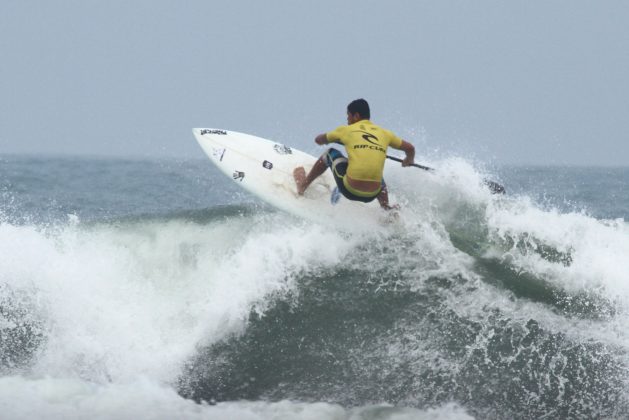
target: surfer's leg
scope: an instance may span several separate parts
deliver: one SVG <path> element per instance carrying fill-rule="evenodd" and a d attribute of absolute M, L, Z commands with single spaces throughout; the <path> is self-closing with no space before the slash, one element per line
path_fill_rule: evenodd
<path fill-rule="evenodd" d="M 399 209 L 399 205 L 390 206 L 389 203 L 388 192 L 387 187 L 383 179 L 382 184 L 382 188 L 380 192 L 377 196 L 378 201 L 381 207 L 386 210 Z"/>
<path fill-rule="evenodd" d="M 297 186 L 297 190 L 299 195 L 303 195 L 305 191 L 312 182 L 318 177 L 326 171 L 327 167 L 324 155 L 317 160 L 307 176 L 305 175 L 305 171 L 303 167 L 299 167 L 294 170 L 293 175 L 295 179 Z"/>
<path fill-rule="evenodd" d="M 386 210 L 390 210 L 392 208 L 389 206 L 388 193 L 386 187 L 384 187 L 377 196 L 378 201 L 381 207 Z"/>

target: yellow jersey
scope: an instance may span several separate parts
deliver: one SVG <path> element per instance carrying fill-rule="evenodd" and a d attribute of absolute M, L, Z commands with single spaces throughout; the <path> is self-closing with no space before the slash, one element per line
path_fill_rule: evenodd
<path fill-rule="evenodd" d="M 339 142 L 345 146 L 348 156 L 348 166 L 346 174 L 352 179 L 363 181 L 374 181 L 381 182 L 383 175 L 384 163 L 386 159 L 387 146 L 392 146 L 396 148 L 400 148 L 402 144 L 402 140 L 393 133 L 375 124 L 368 120 L 362 120 L 348 126 L 341 126 L 330 132 L 326 133 L 327 142 Z"/>

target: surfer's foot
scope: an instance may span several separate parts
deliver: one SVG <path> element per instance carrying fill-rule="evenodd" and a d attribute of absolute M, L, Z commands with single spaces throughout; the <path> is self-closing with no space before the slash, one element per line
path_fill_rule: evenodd
<path fill-rule="evenodd" d="M 294 169 L 293 174 L 297 187 L 297 191 L 298 195 L 303 195 L 305 190 L 306 184 L 305 186 L 306 175 L 305 170 L 303 167 L 299 167 Z"/>
<path fill-rule="evenodd" d="M 384 205 L 381 204 L 381 205 L 383 209 L 388 211 L 393 210 L 400 210 L 400 205 L 396 204 L 391 206 L 391 205 L 386 204 Z"/>

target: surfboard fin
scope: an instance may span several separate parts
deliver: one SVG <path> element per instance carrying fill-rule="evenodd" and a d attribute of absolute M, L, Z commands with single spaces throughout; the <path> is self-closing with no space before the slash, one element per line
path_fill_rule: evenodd
<path fill-rule="evenodd" d="M 335 187 L 332 192 L 330 197 L 330 201 L 332 205 L 336 205 L 337 204 L 339 200 L 341 195 L 339 191 L 338 187 Z"/>

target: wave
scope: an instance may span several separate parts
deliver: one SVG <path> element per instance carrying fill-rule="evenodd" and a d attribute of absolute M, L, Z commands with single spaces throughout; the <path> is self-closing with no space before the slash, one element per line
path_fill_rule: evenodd
<path fill-rule="evenodd" d="M 163 387 L 198 402 L 251 400 L 236 409 L 276 410 L 286 400 L 301 401 L 309 411 L 319 401 L 347 416 L 355 411 L 339 408 L 387 403 L 422 410 L 457 402 L 471 415 L 487 418 L 557 416 L 619 417 L 629 412 L 627 401 L 627 306 L 629 296 L 626 284 L 628 240 L 626 224 L 621 220 L 598 220 L 582 212 L 565 212 L 541 207 L 525 196 L 492 196 L 483 185 L 483 175 L 461 160 L 441 161 L 439 174 L 394 170 L 387 180 L 395 200 L 403 205 L 398 222 L 373 232 L 345 232 L 300 220 L 264 206 L 224 206 L 83 223 L 73 216 L 66 224 L 0 223 L 0 364 L 2 384 L 60 380 L 109 390 L 145 378 L 152 386 Z M 197 411 L 216 410 L 203 404 Z"/>

